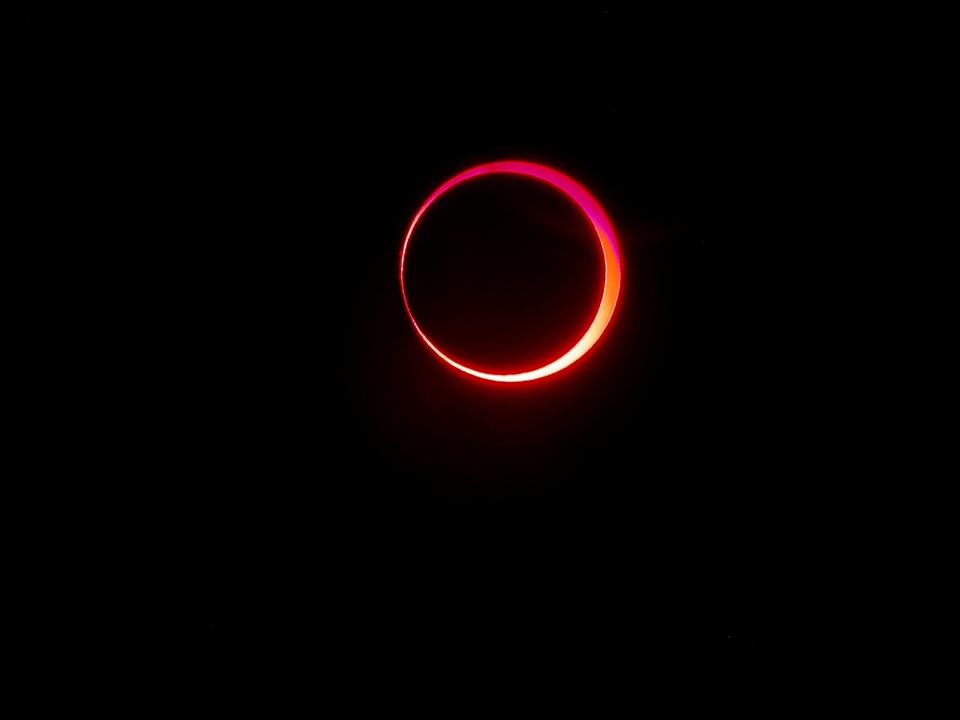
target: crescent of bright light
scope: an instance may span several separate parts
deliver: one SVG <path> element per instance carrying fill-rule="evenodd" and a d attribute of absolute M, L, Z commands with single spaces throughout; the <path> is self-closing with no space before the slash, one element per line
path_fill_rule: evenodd
<path fill-rule="evenodd" d="M 546 377 L 567 368 L 582 357 L 598 341 L 612 318 L 619 296 L 621 281 L 621 264 L 618 244 L 611 222 L 600 204 L 582 185 L 560 172 L 544 165 L 521 161 L 501 161 L 476 166 L 464 171 L 445 182 L 430 195 L 415 215 L 406 234 L 400 258 L 400 284 L 406 310 L 419 336 L 434 353 L 451 366 L 472 376 L 493 382 L 514 383 L 530 381 Z M 409 243 L 419 220 L 431 205 L 447 191 L 466 181 L 489 174 L 512 174 L 530 177 L 544 182 L 561 191 L 577 204 L 591 222 L 600 241 L 605 267 L 603 294 L 595 317 L 583 336 L 561 356 L 541 367 L 523 372 L 508 374 L 497 374 L 478 371 L 454 360 L 438 348 L 427 336 L 416 322 L 408 301 L 404 283 L 404 263 Z"/>

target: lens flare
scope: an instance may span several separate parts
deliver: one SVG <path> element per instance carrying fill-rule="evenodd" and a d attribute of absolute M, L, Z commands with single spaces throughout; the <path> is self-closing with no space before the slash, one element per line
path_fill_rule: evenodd
<path fill-rule="evenodd" d="M 518 383 L 541 379 L 567 368 L 586 354 L 600 338 L 611 320 L 619 297 L 621 282 L 621 264 L 618 243 L 611 223 L 601 205 L 582 185 L 560 172 L 544 165 L 521 161 L 501 161 L 476 166 L 462 172 L 445 182 L 430 195 L 415 215 L 406 234 L 400 258 L 400 284 L 406 310 L 416 331 L 425 344 L 441 359 L 461 372 L 485 380 L 502 383 Z M 417 323 L 409 304 L 404 282 L 405 257 L 414 231 L 421 218 L 431 205 L 449 190 L 469 180 L 491 174 L 509 174 L 525 176 L 544 182 L 562 192 L 574 202 L 590 220 L 600 242 L 604 263 L 604 287 L 597 314 L 583 336 L 561 356 L 541 367 L 516 373 L 498 374 L 479 371 L 453 359 L 430 340 Z"/>

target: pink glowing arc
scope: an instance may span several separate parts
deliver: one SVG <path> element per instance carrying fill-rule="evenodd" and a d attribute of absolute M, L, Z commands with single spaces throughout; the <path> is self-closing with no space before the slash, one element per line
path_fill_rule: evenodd
<path fill-rule="evenodd" d="M 618 243 L 611 222 L 600 204 L 582 185 L 560 172 L 544 165 L 521 161 L 502 161 L 476 166 L 464 171 L 445 182 L 430 195 L 415 215 L 406 234 L 400 258 L 400 283 L 405 307 L 416 331 L 428 347 L 439 357 L 453 367 L 469 375 L 489 381 L 505 383 L 519 383 L 543 378 L 567 368 L 587 353 L 600 338 L 611 319 L 619 297 L 621 281 L 621 265 Z M 604 262 L 604 289 L 596 316 L 582 337 L 564 354 L 542 367 L 520 373 L 498 374 L 478 371 L 454 360 L 438 348 L 427 336 L 416 322 L 408 301 L 404 281 L 404 268 L 407 249 L 417 223 L 430 206 L 447 191 L 466 181 L 489 174 L 512 174 L 526 176 L 545 182 L 568 196 L 585 214 L 592 224 L 600 241 Z"/>

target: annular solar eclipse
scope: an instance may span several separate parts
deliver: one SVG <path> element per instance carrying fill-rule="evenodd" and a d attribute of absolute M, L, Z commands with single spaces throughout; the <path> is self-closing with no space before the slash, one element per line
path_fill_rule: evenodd
<path fill-rule="evenodd" d="M 544 378 L 567 368 L 584 356 L 600 338 L 610 322 L 617 304 L 621 285 L 621 258 L 616 235 L 606 212 L 586 188 L 568 176 L 548 166 L 524 161 L 501 161 L 476 166 L 463 171 L 440 185 L 426 200 L 414 216 L 405 236 L 400 261 L 400 285 L 406 310 L 416 331 L 424 343 L 442 360 L 459 371 L 477 378 L 498 383 L 520 383 Z M 473 179 L 494 174 L 521 175 L 546 183 L 564 194 L 578 206 L 592 224 L 600 244 L 604 263 L 604 283 L 602 295 L 595 317 L 581 338 L 563 354 L 543 366 L 514 373 L 502 374 L 483 372 L 451 357 L 437 346 L 419 326 L 408 301 L 404 278 L 404 268 L 407 251 L 419 221 L 431 206 L 449 190 Z"/>

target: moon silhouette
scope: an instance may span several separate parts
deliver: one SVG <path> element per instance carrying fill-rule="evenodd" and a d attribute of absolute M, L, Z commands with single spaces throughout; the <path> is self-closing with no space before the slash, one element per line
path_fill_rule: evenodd
<path fill-rule="evenodd" d="M 583 186 L 568 176 L 548 166 L 524 161 L 500 161 L 472 167 L 447 180 L 431 194 L 416 213 L 405 236 L 400 261 L 400 287 L 407 313 L 416 331 L 425 344 L 442 360 L 457 370 L 477 378 L 498 383 L 520 383 L 544 378 L 567 368 L 584 356 L 601 337 L 611 320 L 619 297 L 622 271 L 618 242 L 610 220 L 600 204 Z M 408 300 L 404 280 L 405 258 L 411 239 L 420 219 L 433 203 L 451 189 L 472 179 L 492 174 L 505 174 L 525 176 L 544 182 L 563 193 L 575 203 L 590 221 L 599 240 L 604 262 L 604 288 L 596 315 L 582 337 L 569 349 L 554 360 L 540 367 L 515 373 L 499 374 L 479 371 L 450 357 L 428 338 L 415 319 Z"/>

